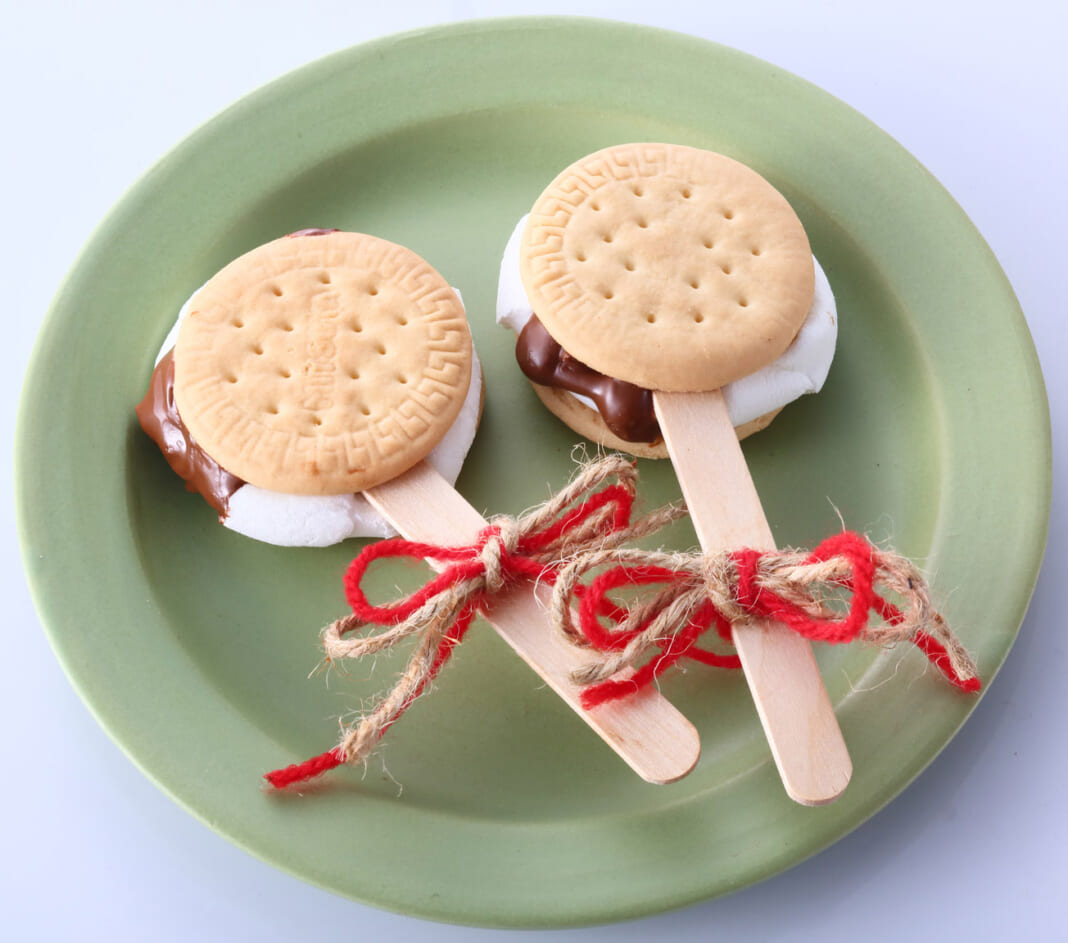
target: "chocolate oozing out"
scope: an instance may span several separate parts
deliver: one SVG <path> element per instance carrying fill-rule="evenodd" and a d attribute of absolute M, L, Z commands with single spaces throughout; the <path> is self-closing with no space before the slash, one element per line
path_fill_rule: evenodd
<path fill-rule="evenodd" d="M 627 382 L 609 377 L 583 364 L 570 355 L 555 341 L 536 316 L 531 317 L 519 335 L 516 351 L 517 361 L 524 374 L 532 381 L 546 387 L 559 388 L 589 397 L 596 403 L 599 412 L 610 430 L 624 441 L 652 443 L 660 439 L 661 434 L 654 412 L 652 392 Z"/>
<path fill-rule="evenodd" d="M 135 410 L 141 427 L 158 446 L 172 469 L 185 481 L 188 490 L 202 495 L 223 520 L 227 516 L 230 497 L 246 483 L 224 469 L 195 442 L 178 413 L 174 399 L 174 361 L 172 349 L 162 357 L 152 375 L 147 393 Z M 319 236 L 340 231 L 335 228 L 309 228 L 286 234 L 288 238 Z"/>
<path fill-rule="evenodd" d="M 174 362 L 172 349 L 163 357 L 153 372 L 147 393 L 135 410 L 142 429 L 155 441 L 171 467 L 186 483 L 187 489 L 201 494 L 223 519 L 227 516 L 229 499 L 245 482 L 223 469 L 194 441 L 179 415 L 174 400 Z"/>

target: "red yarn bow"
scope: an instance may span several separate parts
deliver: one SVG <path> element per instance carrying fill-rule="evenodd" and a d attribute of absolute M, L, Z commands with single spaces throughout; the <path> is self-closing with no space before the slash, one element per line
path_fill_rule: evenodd
<path fill-rule="evenodd" d="M 377 707 L 344 733 L 340 745 L 303 763 L 265 774 L 269 784 L 282 787 L 314 777 L 346 762 L 358 762 L 432 682 L 489 598 L 511 584 L 522 581 L 555 582 L 559 561 L 605 543 L 607 538 L 628 530 L 634 498 L 636 475 L 632 463 L 619 457 L 611 457 L 586 467 L 577 479 L 543 505 L 519 519 L 499 518 L 480 532 L 474 545 L 444 547 L 401 539 L 386 540 L 366 546 L 350 566 L 344 578 L 345 595 L 354 613 L 328 626 L 323 633 L 328 659 L 363 656 L 387 649 L 408 636 L 417 635 L 419 642 L 402 679 Z M 361 583 L 373 561 L 389 558 L 426 559 L 440 573 L 413 594 L 380 607 L 370 603 Z M 379 634 L 350 639 L 343 636 L 371 625 L 389 627 Z M 619 482 L 593 491 L 612 476 Z"/>
<path fill-rule="evenodd" d="M 501 524 L 492 524 L 481 530 L 473 546 L 445 547 L 399 539 L 388 539 L 365 547 L 349 567 L 344 579 L 345 595 L 355 615 L 366 623 L 394 625 L 408 618 L 435 596 L 468 580 L 486 578 L 486 586 L 472 596 L 467 607 L 473 611 L 481 606 L 487 596 L 499 591 L 506 584 L 524 579 L 553 582 L 556 570 L 543 558 L 547 550 L 555 553 L 566 534 L 588 523 L 607 508 L 610 514 L 596 528 L 601 535 L 624 529 L 630 520 L 633 496 L 623 485 L 617 484 L 606 488 L 542 529 L 517 533 L 514 546 L 509 547 Z M 403 558 L 414 561 L 422 560 L 441 565 L 439 575 L 408 597 L 384 606 L 374 606 L 368 599 L 361 585 L 368 568 L 376 559 Z M 499 577 L 494 572 L 494 556 L 499 560 Z"/>
<path fill-rule="evenodd" d="M 929 602 L 926 584 L 914 566 L 903 556 L 879 550 L 857 533 L 845 532 L 825 540 L 812 552 L 742 550 L 704 557 L 625 551 L 608 554 L 593 552 L 573 560 L 557 582 L 553 609 L 565 634 L 610 656 L 584 670 L 576 680 L 589 684 L 581 699 L 586 708 L 635 693 L 684 657 L 719 667 L 739 668 L 739 658 L 700 647 L 697 640 L 712 628 L 726 643 L 731 641 L 731 624 L 742 620 L 777 621 L 810 640 L 844 644 L 860 637 L 883 645 L 910 639 L 953 685 L 972 693 L 982 687 L 968 655 Z M 659 586 L 652 598 L 622 608 L 609 597 L 613 589 Z M 657 652 L 624 681 L 610 677 L 624 667 L 633 667 L 653 650 Z M 585 572 L 606 565 L 612 566 L 585 586 L 577 581 Z M 578 627 L 571 622 L 568 603 L 573 596 L 578 602 Z M 902 608 L 880 595 L 880 587 L 902 597 Z M 849 600 L 846 609 L 828 604 L 830 597 L 845 595 Z"/>

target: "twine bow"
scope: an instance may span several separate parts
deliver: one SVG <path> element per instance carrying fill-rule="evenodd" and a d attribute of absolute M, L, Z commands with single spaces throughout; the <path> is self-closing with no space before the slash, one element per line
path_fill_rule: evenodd
<path fill-rule="evenodd" d="M 399 680 L 380 702 L 353 725 L 343 725 L 340 742 L 333 749 L 309 760 L 265 775 L 270 784 L 280 788 L 311 778 L 343 764 L 362 761 L 386 731 L 428 687 L 466 633 L 478 611 L 496 594 L 518 580 L 554 582 L 560 562 L 592 550 L 615 545 L 662 523 L 630 523 L 637 477 L 633 464 L 620 456 L 612 456 L 583 466 L 575 479 L 547 502 L 519 518 L 495 517 L 471 546 L 442 547 L 399 539 L 381 541 L 366 547 L 351 564 L 344 579 L 345 593 L 354 613 L 330 624 L 321 632 L 327 663 L 377 654 L 414 635 L 419 639 Z M 362 581 L 373 561 L 386 558 L 426 559 L 440 571 L 439 575 L 408 597 L 383 606 L 374 606 L 363 592 Z M 387 627 L 375 634 L 351 635 L 372 625 Z M 670 518 L 683 513 L 672 509 Z"/>
<path fill-rule="evenodd" d="M 600 657 L 572 675 L 577 684 L 588 685 L 581 698 L 587 708 L 628 695 L 652 682 L 684 656 L 727 669 L 741 667 L 736 655 L 725 655 L 697 646 L 698 639 L 712 628 L 722 640 L 730 642 L 732 624 L 763 620 L 778 621 L 808 639 L 842 644 L 859 638 L 885 647 L 908 639 L 956 686 L 971 693 L 981 687 L 974 664 L 941 615 L 932 606 L 926 580 L 905 556 L 880 550 L 856 533 L 845 532 L 824 540 L 814 551 L 729 551 L 713 554 L 673 554 L 632 549 L 596 549 L 579 553 L 557 574 L 551 611 L 555 627 L 572 643 L 596 650 Z M 609 597 L 614 589 L 654 587 L 624 608 Z M 635 673 L 624 681 L 612 677 L 623 668 L 635 668 Z M 608 566 L 587 584 L 580 582 L 589 572 Z M 572 599 L 578 602 L 578 626 L 572 616 Z M 894 594 L 902 605 L 891 603 L 882 593 Z"/>

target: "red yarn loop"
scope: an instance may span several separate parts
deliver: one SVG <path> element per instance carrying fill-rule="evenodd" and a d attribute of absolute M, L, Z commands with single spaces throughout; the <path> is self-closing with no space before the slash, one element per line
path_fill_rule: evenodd
<path fill-rule="evenodd" d="M 485 596 L 521 580 L 553 580 L 553 570 L 531 556 L 555 537 L 559 529 L 555 524 L 552 530 L 519 538 L 514 549 L 509 549 L 499 525 L 489 525 L 481 531 L 473 546 L 444 547 L 396 538 L 381 541 L 364 548 L 350 566 L 344 578 L 345 595 L 355 615 L 369 624 L 394 625 L 410 617 L 432 598 L 464 581 L 484 577 L 487 572 L 485 556 L 487 548 L 493 547 L 499 560 L 500 584 L 478 594 L 477 607 L 483 606 Z M 401 558 L 414 561 L 423 560 L 444 565 L 438 575 L 414 593 L 391 604 L 376 606 L 370 602 L 362 587 L 362 583 L 373 561 L 391 558 Z M 579 508 L 579 520 L 584 520 L 610 500 L 629 502 L 631 496 L 613 491 L 622 487 L 617 485 L 607 489 L 608 499 Z"/>

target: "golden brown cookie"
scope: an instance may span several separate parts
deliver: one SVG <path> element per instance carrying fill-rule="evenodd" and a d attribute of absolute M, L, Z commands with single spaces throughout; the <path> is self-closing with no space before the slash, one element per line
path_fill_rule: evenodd
<path fill-rule="evenodd" d="M 521 275 L 533 309 L 548 331 L 572 357 L 603 373 L 654 390 L 693 392 L 717 389 L 772 362 L 785 351 L 803 323 L 813 300 L 814 272 L 811 250 L 802 224 L 785 198 L 755 171 L 721 154 L 677 145 L 651 143 L 618 145 L 593 153 L 564 170 L 535 202 L 520 246 Z"/>
<path fill-rule="evenodd" d="M 250 251 L 225 267 L 194 296 L 176 342 L 174 395 L 179 414 L 198 444 L 227 471 L 261 488 L 295 494 L 341 494 L 361 491 L 401 474 L 426 456 L 450 427 L 462 405 L 470 380 L 472 347 L 464 310 L 452 287 L 428 263 L 404 247 L 364 234 L 318 231 L 281 238 Z"/>

